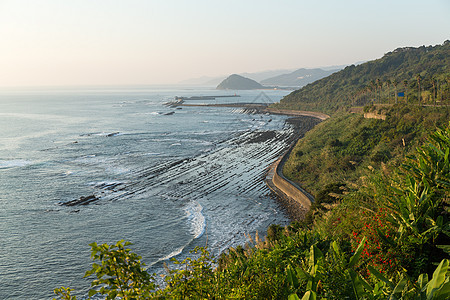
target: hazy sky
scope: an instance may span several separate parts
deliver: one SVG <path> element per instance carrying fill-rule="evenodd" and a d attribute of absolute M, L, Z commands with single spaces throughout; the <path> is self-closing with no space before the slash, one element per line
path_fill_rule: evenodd
<path fill-rule="evenodd" d="M 353 0 L 281 0 L 275 1 L 255 0 L 121 0 L 38 0 L 0 0 L 0 86 L 154 84 L 174 83 L 190 78 L 279 69 L 349 64 L 360 61 L 375 59 L 398 47 L 442 44 L 445 40 L 450 39 L 450 0 Z"/>

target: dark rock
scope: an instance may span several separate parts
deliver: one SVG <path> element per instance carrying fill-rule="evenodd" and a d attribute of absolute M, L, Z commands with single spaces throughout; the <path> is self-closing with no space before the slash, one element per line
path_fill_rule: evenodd
<path fill-rule="evenodd" d="M 64 202 L 59 202 L 59 205 L 67 206 L 86 205 L 91 203 L 100 199 L 100 198 L 94 195 L 92 195 L 85 197 L 83 196 L 78 199 L 68 201 Z"/>

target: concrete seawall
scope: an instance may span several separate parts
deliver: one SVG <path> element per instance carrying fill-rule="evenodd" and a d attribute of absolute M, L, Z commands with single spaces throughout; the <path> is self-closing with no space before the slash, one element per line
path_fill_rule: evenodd
<path fill-rule="evenodd" d="M 294 219 L 302 219 L 308 210 L 309 210 L 314 199 L 312 195 L 311 195 L 294 182 L 285 177 L 282 172 L 283 166 L 289 157 L 291 152 L 298 140 L 297 138 L 292 144 L 286 152 L 275 162 L 270 166 L 267 173 L 265 182 L 272 191 L 279 196 L 287 207 L 289 212 Z M 304 114 L 304 112 L 295 112 L 297 116 L 301 115 L 306 116 L 304 115 L 312 116 L 321 120 L 327 119 L 330 116 L 324 115 L 314 115 L 314 113 L 308 114 Z"/>
<path fill-rule="evenodd" d="M 283 176 L 282 173 L 282 163 L 278 162 L 275 167 L 275 171 L 272 180 L 274 185 L 287 196 L 298 202 L 301 206 L 307 210 L 309 210 L 314 199 L 311 195 L 302 189 L 297 185 Z"/>
<path fill-rule="evenodd" d="M 295 143 L 294 143 L 286 153 L 270 166 L 266 178 L 266 183 L 271 190 L 286 202 L 299 206 L 299 209 L 296 209 L 297 212 L 301 211 L 303 215 L 309 210 L 314 199 L 311 195 L 295 183 L 286 178 L 282 173 L 282 170 L 285 162 L 288 158 Z"/>
<path fill-rule="evenodd" d="M 318 112 L 306 111 L 301 111 L 282 109 L 270 108 L 266 108 L 265 111 L 266 112 L 273 114 L 278 114 L 292 116 L 308 116 L 316 118 L 322 120 L 322 121 L 328 119 L 330 116 L 326 114 Z"/>

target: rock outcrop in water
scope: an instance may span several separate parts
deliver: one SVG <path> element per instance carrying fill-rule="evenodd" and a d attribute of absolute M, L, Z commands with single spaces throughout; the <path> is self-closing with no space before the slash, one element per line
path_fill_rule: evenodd
<path fill-rule="evenodd" d="M 90 195 L 85 197 L 83 196 L 77 199 L 72 200 L 64 202 L 60 202 L 59 205 L 67 206 L 86 205 L 91 203 L 100 199 L 100 198 L 94 195 Z"/>

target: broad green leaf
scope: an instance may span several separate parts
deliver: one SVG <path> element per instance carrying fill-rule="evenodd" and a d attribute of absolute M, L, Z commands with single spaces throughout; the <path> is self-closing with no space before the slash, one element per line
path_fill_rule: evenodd
<path fill-rule="evenodd" d="M 392 293 L 394 295 L 400 293 L 402 293 L 405 288 L 405 287 L 407 283 L 407 278 L 405 277 L 401 277 L 400 281 L 397 284 L 394 289 Z"/>
<path fill-rule="evenodd" d="M 312 276 L 301 268 L 299 266 L 297 269 L 296 267 L 297 274 L 299 277 L 300 278 L 306 280 L 312 280 Z"/>
<path fill-rule="evenodd" d="M 304 295 L 301 300 L 316 300 L 317 296 L 315 292 L 311 291 L 307 291 Z"/>
<path fill-rule="evenodd" d="M 417 283 L 418 283 L 419 289 L 423 289 L 426 285 L 428 282 L 428 275 L 426 274 L 420 274 Z"/>
<path fill-rule="evenodd" d="M 391 289 L 394 289 L 394 285 L 393 284 L 390 280 L 385 277 L 373 267 L 369 265 L 368 268 L 371 273 L 372 274 L 378 279 L 382 281 L 388 285 Z"/>
<path fill-rule="evenodd" d="M 332 247 L 336 255 L 339 255 L 340 254 L 340 250 L 339 246 L 336 241 L 333 241 L 332 243 Z"/>
<path fill-rule="evenodd" d="M 350 259 L 348 266 L 348 268 L 351 268 L 356 265 L 361 255 L 364 248 L 365 240 L 366 242 L 366 237 L 364 237 L 361 241 L 356 250 L 354 254 Z"/>
<path fill-rule="evenodd" d="M 353 289 L 356 299 L 360 299 L 363 297 L 364 293 L 364 287 L 361 281 L 359 276 L 355 271 L 351 270 L 349 270 L 349 274 L 351 279 Z"/>
<path fill-rule="evenodd" d="M 294 271 L 290 265 L 288 265 L 286 270 L 287 274 L 287 278 L 289 283 L 295 288 L 293 289 L 297 289 L 299 285 L 297 276 L 296 275 Z"/>
<path fill-rule="evenodd" d="M 310 253 L 309 266 L 312 267 L 316 265 L 319 259 L 325 258 L 324 257 L 324 256 L 320 249 L 315 245 L 312 245 L 310 249 Z"/>
<path fill-rule="evenodd" d="M 445 300 L 450 299 L 450 283 L 448 279 L 447 279 L 443 286 L 434 294 L 435 299 L 440 300 Z"/>
<path fill-rule="evenodd" d="M 434 292 L 435 291 L 440 288 L 440 287 L 444 282 L 446 278 L 446 274 L 448 269 L 449 263 L 449 259 L 445 259 L 440 262 L 440 263 L 434 272 L 433 275 L 432 279 L 428 282 L 427 287 L 427 298 L 432 296 Z"/>
<path fill-rule="evenodd" d="M 298 294 L 292 294 L 288 296 L 288 300 L 300 300 L 300 298 L 296 295 Z"/>

